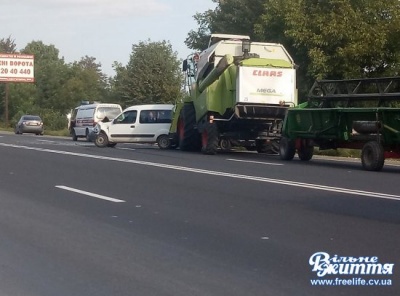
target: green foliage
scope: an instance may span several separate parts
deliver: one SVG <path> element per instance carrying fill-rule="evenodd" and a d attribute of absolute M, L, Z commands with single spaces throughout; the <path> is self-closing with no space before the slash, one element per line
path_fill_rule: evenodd
<path fill-rule="evenodd" d="M 185 43 L 189 48 L 197 50 L 203 50 L 207 47 L 209 39 L 211 33 L 220 33 L 229 34 L 248 35 L 254 40 L 257 35 L 257 29 L 256 24 L 260 21 L 264 8 L 263 4 L 265 0 L 226 0 L 222 1 L 214 0 L 212 1 L 219 4 L 215 10 L 208 10 L 203 13 L 197 13 L 194 17 L 199 27 L 196 32 L 194 29 L 189 32 Z"/>
<path fill-rule="evenodd" d="M 58 130 L 62 130 L 66 128 L 67 124 L 67 116 L 51 109 L 45 109 L 34 107 L 29 108 L 20 110 L 12 117 L 11 122 L 11 126 L 15 126 L 21 116 L 27 114 L 40 116 L 44 123 L 45 130 L 49 129 L 54 131 Z"/>
<path fill-rule="evenodd" d="M 32 41 L 22 49 L 20 53 L 31 54 L 35 55 L 35 83 L 9 83 L 9 125 L 13 126 L 23 114 L 37 114 L 44 120 L 46 129 L 57 130 L 64 130 L 67 124 L 66 114 L 73 108 L 77 106 L 83 101 L 110 102 L 127 106 L 133 104 L 174 102 L 182 96 L 181 89 L 183 80 L 180 70 L 180 62 L 177 58 L 177 53 L 172 51 L 171 45 L 167 41 L 153 42 L 148 41 L 133 45 L 129 63 L 125 67 L 115 61 L 114 68 L 117 75 L 111 79 L 101 72 L 101 64 L 96 62 L 96 58 L 87 56 L 82 57 L 81 60 L 68 64 L 59 55 L 59 50 L 53 45 L 47 45 L 40 41 Z M 0 52 L 16 52 L 15 42 L 11 37 L 0 39 Z M 0 117 L 4 115 L 5 84 L 0 84 Z"/>
<path fill-rule="evenodd" d="M 396 0 L 284 0 L 212 0 L 219 3 L 216 9 L 196 14 L 195 19 L 199 26 L 197 31 L 190 31 L 186 40 L 188 47 L 195 49 L 204 49 L 206 45 L 206 40 L 210 33 L 221 33 L 244 34 L 249 35 L 253 40 L 282 43 L 286 48 L 299 66 L 298 77 L 298 85 L 300 96 L 304 98 L 315 79 L 336 79 L 393 76 L 399 75 L 400 69 L 400 2 Z"/>
<path fill-rule="evenodd" d="M 12 53 L 16 52 L 16 47 L 15 40 L 11 38 L 11 36 L 7 37 L 9 38 L 4 38 L 0 39 L 0 52 L 3 53 Z"/>
<path fill-rule="evenodd" d="M 309 78 L 330 78 L 335 79 L 382 76 L 387 75 L 394 75 L 398 73 L 399 55 L 399 42 L 398 38 L 400 30 L 399 0 L 380 0 L 375 1 L 361 0 L 294 1 L 284 0 L 280 1 L 270 0 L 266 5 L 270 8 L 265 16 L 264 21 L 278 20 L 284 20 L 283 33 L 291 40 L 295 49 L 307 53 L 307 66 Z M 282 9 L 282 5 L 287 5 L 287 9 Z"/>
<path fill-rule="evenodd" d="M 21 115 L 26 114 L 37 114 L 41 116 L 45 122 L 46 128 L 55 129 L 63 129 L 67 125 L 65 116 L 70 110 L 80 104 L 82 100 L 108 102 L 110 97 L 110 90 L 107 77 L 100 71 L 101 65 L 95 62 L 96 58 L 85 56 L 80 61 L 70 64 L 66 64 L 63 58 L 59 58 L 59 50 L 53 45 L 46 45 L 39 41 L 32 41 L 20 52 L 35 55 L 35 83 L 9 83 L 9 118 L 11 118 L 11 125 L 14 125 Z M 16 49 L 11 41 L 2 39 L 0 42 L 0 49 L 12 51 Z M 4 85 L 0 85 L 0 94 L 4 99 Z M 5 111 L 0 108 L 1 114 Z"/>
<path fill-rule="evenodd" d="M 167 41 L 157 42 L 153 42 L 149 41 L 137 43 L 132 46 L 132 51 L 129 62 L 125 67 L 120 64 L 115 64 L 114 67 L 117 74 L 113 80 L 112 85 L 112 91 L 115 96 L 114 100 L 118 99 L 126 106 L 137 104 L 156 103 L 170 103 L 175 101 L 177 97 L 181 96 L 181 87 L 183 79 L 180 70 L 180 62 L 177 58 L 177 53 L 172 51 L 171 45 Z"/>

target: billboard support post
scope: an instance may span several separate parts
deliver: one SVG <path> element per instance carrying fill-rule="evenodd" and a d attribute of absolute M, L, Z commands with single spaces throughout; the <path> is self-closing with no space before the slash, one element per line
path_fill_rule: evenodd
<path fill-rule="evenodd" d="M 9 123 L 9 117 L 8 119 L 9 115 L 8 105 L 9 97 L 9 83 L 6 82 L 5 85 L 5 126 L 8 127 Z"/>

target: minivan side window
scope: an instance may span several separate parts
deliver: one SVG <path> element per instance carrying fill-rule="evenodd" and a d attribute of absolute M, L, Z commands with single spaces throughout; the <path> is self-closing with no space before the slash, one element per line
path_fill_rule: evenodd
<path fill-rule="evenodd" d="M 114 122 L 118 124 L 129 124 L 134 123 L 136 122 L 137 112 L 136 110 L 131 110 L 123 113 L 119 116 L 118 116 Z"/>
<path fill-rule="evenodd" d="M 172 111 L 170 110 L 142 110 L 140 114 L 140 117 L 139 122 L 142 123 L 171 123 L 172 121 Z"/>

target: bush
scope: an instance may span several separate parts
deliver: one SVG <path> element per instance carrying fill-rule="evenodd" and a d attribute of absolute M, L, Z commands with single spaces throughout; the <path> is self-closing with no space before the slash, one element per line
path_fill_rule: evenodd
<path fill-rule="evenodd" d="M 58 112 L 51 109 L 44 109 L 32 108 L 31 110 L 25 111 L 18 111 L 13 117 L 10 121 L 11 127 L 14 127 L 22 115 L 28 114 L 41 116 L 40 117 L 42 118 L 44 124 L 45 130 L 60 131 L 67 128 L 67 119 L 66 115 L 64 115 Z"/>

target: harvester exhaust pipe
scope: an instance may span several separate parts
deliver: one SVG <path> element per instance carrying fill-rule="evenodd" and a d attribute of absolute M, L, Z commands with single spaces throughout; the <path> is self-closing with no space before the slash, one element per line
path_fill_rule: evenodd
<path fill-rule="evenodd" d="M 243 40 L 242 43 L 242 50 L 244 58 L 248 58 L 249 56 L 249 55 L 251 48 L 251 41 L 249 40 Z"/>

